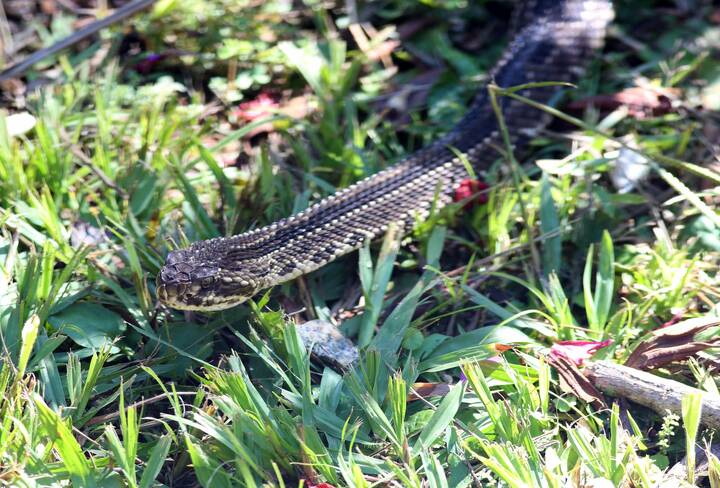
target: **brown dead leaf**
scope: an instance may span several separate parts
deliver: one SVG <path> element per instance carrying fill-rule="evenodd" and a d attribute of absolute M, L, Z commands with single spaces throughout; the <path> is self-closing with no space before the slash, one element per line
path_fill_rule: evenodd
<path fill-rule="evenodd" d="M 582 111 L 592 106 L 604 112 L 610 112 L 623 106 L 627 107 L 631 117 L 640 119 L 667 114 L 674 110 L 672 101 L 680 96 L 681 90 L 672 88 L 638 87 L 632 87 L 613 94 L 599 95 L 575 101 L 567 105 L 567 109 L 573 111 Z"/>
<path fill-rule="evenodd" d="M 420 399 L 424 399 L 435 396 L 445 396 L 450 390 L 450 385 L 446 383 L 432 383 L 418 382 L 413 384 L 412 389 L 408 398 L 408 401 L 415 401 Z"/>
<path fill-rule="evenodd" d="M 307 96 L 302 95 L 290 99 L 282 103 L 278 111 L 287 116 L 296 119 L 304 118 L 313 112 L 316 108 Z"/>
<path fill-rule="evenodd" d="M 235 165 L 238 159 L 238 154 L 240 154 L 251 150 L 251 147 L 244 147 L 243 141 L 235 140 L 223 145 L 222 148 L 214 152 L 214 156 L 223 167 L 229 167 Z M 209 134 L 201 137 L 200 141 L 203 146 L 207 148 L 212 148 L 222 141 L 222 134 Z"/>
<path fill-rule="evenodd" d="M 711 13 L 709 17 L 709 19 L 712 23 L 716 24 L 720 24 L 720 9 L 714 9 Z"/>
<path fill-rule="evenodd" d="M 270 117 L 279 106 L 273 95 L 263 92 L 253 99 L 239 104 L 235 112 L 235 116 L 240 120 L 247 122 L 252 122 L 259 119 Z"/>
<path fill-rule="evenodd" d="M 560 386 L 561 390 L 574 395 L 583 401 L 592 405 L 597 409 L 608 408 L 603 396 L 585 376 L 581 372 L 573 361 L 562 356 L 547 356 L 546 360 L 558 373 L 560 380 Z"/>
<path fill-rule="evenodd" d="M 399 41 L 391 38 L 395 31 L 393 27 L 386 28 L 378 32 L 370 23 L 354 23 L 348 26 L 348 29 L 359 48 L 370 60 L 382 62 L 386 69 L 392 68 L 393 64 L 390 56 L 400 45 Z"/>
<path fill-rule="evenodd" d="M 582 366 L 586 360 L 590 359 L 597 351 L 610 345 L 613 341 L 609 339 L 604 341 L 570 340 L 556 342 L 551 348 L 549 353 L 549 357 L 562 357 L 570 361 L 577 366 Z"/>
<path fill-rule="evenodd" d="M 58 9 L 55 0 L 40 0 L 40 9 L 43 14 L 49 15 L 53 15 L 57 13 Z"/>
<path fill-rule="evenodd" d="M 15 96 L 21 96 L 25 91 L 25 85 L 20 78 L 11 78 L 1 81 L 0 82 L 0 90 L 3 94 L 7 94 Z"/>
<path fill-rule="evenodd" d="M 712 327 L 720 325 L 720 319 L 713 317 L 701 317 L 680 322 L 652 331 L 650 338 L 646 340 L 637 346 L 625 363 L 626 366 L 638 369 L 653 369 L 675 361 L 687 359 L 698 352 L 717 345 L 720 341 L 720 337 L 713 339 L 709 342 L 696 341 L 695 336 L 699 333 Z"/>
<path fill-rule="evenodd" d="M 445 383 L 425 383 L 419 382 L 413 384 L 412 388 L 408 397 L 408 402 L 413 402 L 420 399 L 447 395 L 452 385 Z"/>

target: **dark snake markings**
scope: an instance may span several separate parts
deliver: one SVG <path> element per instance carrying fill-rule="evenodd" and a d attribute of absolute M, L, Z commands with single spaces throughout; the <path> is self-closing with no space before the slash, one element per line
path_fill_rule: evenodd
<path fill-rule="evenodd" d="M 219 310 L 239 304 L 260 290 L 310 272 L 362 246 L 365 240 L 379 238 L 393 222 L 405 229 L 426 216 L 434 202 L 439 208 L 452 201 L 452 194 L 459 183 L 468 176 L 466 168 L 458 153 L 462 153 L 477 172 L 481 172 L 500 156 L 494 148 L 502 146 L 497 121 L 486 90 L 481 90 L 462 119 L 447 135 L 389 168 L 324 199 L 302 212 L 262 228 L 231 237 L 196 242 L 186 249 L 171 252 L 157 279 L 158 298 L 172 308 L 196 310 Z M 572 82 L 577 80 L 594 51 L 603 45 L 607 26 L 613 17 L 612 5 L 606 0 L 537 0 L 522 3 L 514 18 L 516 35 L 491 73 L 491 78 L 499 87 L 509 87 L 544 81 Z M 505 96 L 499 102 L 514 148 L 521 149 L 548 121 L 547 114 Z M 540 103 L 548 103 L 563 89 L 558 86 L 544 86 L 524 90 L 521 94 Z"/>

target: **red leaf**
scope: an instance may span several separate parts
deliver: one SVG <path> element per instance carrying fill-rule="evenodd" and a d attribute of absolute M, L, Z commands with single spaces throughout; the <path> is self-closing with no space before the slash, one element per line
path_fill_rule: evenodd
<path fill-rule="evenodd" d="M 260 93 L 255 99 L 239 104 L 235 113 L 238 118 L 247 122 L 251 122 L 255 120 L 271 116 L 278 107 L 277 103 L 271 96 L 266 93 Z"/>
<path fill-rule="evenodd" d="M 489 200 L 486 190 L 490 189 L 488 185 L 482 181 L 474 179 L 464 179 L 455 190 L 454 201 L 456 202 L 467 201 L 464 206 L 465 209 L 469 208 L 474 204 L 485 204 Z"/>
<path fill-rule="evenodd" d="M 684 317 L 685 311 L 680 311 L 675 314 L 671 319 L 659 326 L 661 327 L 658 328 L 664 328 L 669 327 L 677 323 Z"/>
<path fill-rule="evenodd" d="M 582 366 L 583 362 L 591 357 L 598 350 L 608 346 L 612 341 L 609 339 L 601 342 L 593 341 L 570 340 L 557 342 L 550 349 L 550 356 L 554 358 L 561 357 L 572 362 L 577 366 Z"/>
<path fill-rule="evenodd" d="M 305 117 L 316 109 L 307 96 L 302 95 L 286 100 L 279 100 L 272 95 L 265 93 L 261 93 L 255 99 L 239 104 L 234 114 L 238 122 L 245 123 L 266 118 L 276 114 L 280 114 L 295 119 L 300 119 Z M 262 133 L 267 133 L 275 131 L 272 121 L 257 127 L 245 136 L 249 138 Z"/>

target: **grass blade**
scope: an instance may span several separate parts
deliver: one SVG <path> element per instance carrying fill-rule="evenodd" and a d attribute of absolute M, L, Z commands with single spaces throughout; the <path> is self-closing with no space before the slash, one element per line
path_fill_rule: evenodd
<path fill-rule="evenodd" d="M 603 329 L 607 321 L 612 303 L 614 288 L 614 252 L 612 238 L 607 230 L 603 232 L 600 250 L 599 266 L 596 273 L 596 277 L 594 303 L 596 307 L 596 311 L 599 329 Z"/>
<path fill-rule="evenodd" d="M 17 377 L 22 378 L 25 374 L 26 368 L 29 362 L 29 359 L 37 339 L 40 322 L 39 317 L 34 313 L 25 323 L 22 329 L 21 336 L 22 339 L 20 352 L 17 369 Z"/>
<path fill-rule="evenodd" d="M 437 456 L 425 449 L 423 449 L 420 453 L 426 477 L 430 488 L 448 488 L 448 481 L 442 466 Z"/>
<path fill-rule="evenodd" d="M 590 330 L 594 331 L 599 336 L 598 317 L 594 297 L 592 291 L 591 275 L 592 271 L 593 253 L 594 247 L 591 243 L 588 248 L 583 275 L 583 295 L 586 314 Z"/>
<path fill-rule="evenodd" d="M 544 275 L 547 276 L 552 272 L 559 273 L 561 264 L 561 244 L 560 225 L 558 213 L 552 196 L 551 187 L 547 175 L 543 174 L 541 185 L 540 206 L 540 225 L 541 235 L 551 235 L 543 240 L 542 256 L 542 260 Z"/>
<path fill-rule="evenodd" d="M 430 419 L 422 430 L 420 435 L 415 444 L 413 450 L 417 454 L 424 449 L 428 449 L 440 436 L 450 424 L 453 420 L 461 404 L 465 390 L 466 382 L 460 382 L 453 386 L 450 391 L 444 398 Z"/>
<path fill-rule="evenodd" d="M 150 456 L 147 462 L 140 481 L 139 486 L 141 488 L 150 488 L 153 486 L 154 482 L 163 466 L 167 455 L 172 444 L 172 440 L 168 433 L 159 438 L 157 442 L 150 452 Z"/>
<path fill-rule="evenodd" d="M 384 296 L 387 290 L 397 254 L 399 249 L 400 235 L 397 227 L 391 225 L 385 237 L 370 284 L 367 280 L 368 256 L 364 255 L 361 265 L 361 280 L 363 284 L 363 292 L 365 299 L 365 310 L 358 334 L 357 345 L 362 348 L 370 344 L 375 326 L 382 310 L 384 302 Z"/>
<path fill-rule="evenodd" d="M 387 360 L 396 355 L 404 336 L 405 332 L 410 324 L 420 298 L 425 288 L 422 278 L 415 285 L 400 302 L 391 313 L 384 322 L 382 327 L 372 342 L 372 346 L 382 354 Z"/>
<path fill-rule="evenodd" d="M 690 485 L 695 485 L 696 450 L 695 445 L 701 417 L 703 392 L 694 392 L 683 397 L 681 404 L 681 409 L 684 429 L 685 431 L 687 466 L 687 480 Z"/>
<path fill-rule="evenodd" d="M 50 439 L 57 450 L 75 486 L 96 487 L 96 482 L 92 476 L 90 464 L 84 455 L 82 449 L 69 428 L 59 415 L 47 406 L 40 396 L 36 394 L 33 397 L 39 420 L 45 435 Z"/>

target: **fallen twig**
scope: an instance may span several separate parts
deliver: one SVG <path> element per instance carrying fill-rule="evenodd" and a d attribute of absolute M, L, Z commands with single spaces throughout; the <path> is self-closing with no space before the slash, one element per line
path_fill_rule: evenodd
<path fill-rule="evenodd" d="M 0 72 L 0 82 L 19 77 L 32 66 L 45 58 L 69 47 L 105 28 L 130 16 L 152 5 L 157 0 L 134 0 L 119 8 L 106 17 L 93 22 L 74 33 L 47 47 L 39 50 L 35 52 L 23 60 Z"/>
<path fill-rule="evenodd" d="M 701 393 L 703 397 L 701 423 L 706 426 L 715 429 L 720 428 L 720 396 L 696 389 L 676 381 L 663 378 L 650 373 L 607 361 L 597 361 L 586 365 L 583 371 L 586 376 L 596 388 L 611 396 L 626 398 L 634 402 L 647 407 L 663 415 L 668 411 L 681 415 L 681 404 L 683 397 L 691 393 Z"/>

